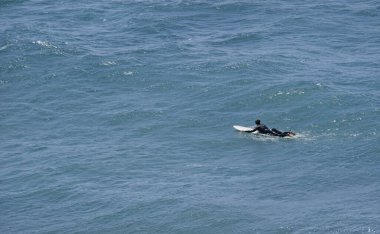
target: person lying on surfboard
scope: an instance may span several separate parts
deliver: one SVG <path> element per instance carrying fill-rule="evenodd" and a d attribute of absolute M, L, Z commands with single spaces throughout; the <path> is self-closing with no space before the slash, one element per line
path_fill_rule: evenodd
<path fill-rule="evenodd" d="M 274 128 L 270 129 L 264 124 L 261 124 L 261 122 L 258 118 L 255 122 L 256 126 L 252 129 L 252 132 L 258 131 L 259 133 L 264 134 L 276 136 L 282 137 L 289 136 L 293 136 L 296 134 L 292 132 L 291 131 L 287 132 L 282 132 Z"/>

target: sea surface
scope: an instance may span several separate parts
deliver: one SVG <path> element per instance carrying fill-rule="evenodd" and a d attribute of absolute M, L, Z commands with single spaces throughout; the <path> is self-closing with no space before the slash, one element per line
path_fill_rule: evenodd
<path fill-rule="evenodd" d="M 207 0 L 99 0 L 95 1 L 83 0 L 0 0 L 0 233 L 293 233 L 380 233 L 380 2 L 344 0 L 328 1 L 297 0 L 293 1 Z M 233 125 L 252 126 L 257 118 L 270 127 L 297 132 L 296 138 L 280 138 L 240 133 L 232 129 Z"/>

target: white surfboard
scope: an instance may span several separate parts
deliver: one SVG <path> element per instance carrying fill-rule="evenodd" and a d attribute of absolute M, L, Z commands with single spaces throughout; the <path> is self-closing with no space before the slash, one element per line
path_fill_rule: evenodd
<path fill-rule="evenodd" d="M 249 127 L 240 126 L 238 125 L 234 125 L 233 128 L 241 132 L 252 132 L 253 130 L 253 128 Z"/>

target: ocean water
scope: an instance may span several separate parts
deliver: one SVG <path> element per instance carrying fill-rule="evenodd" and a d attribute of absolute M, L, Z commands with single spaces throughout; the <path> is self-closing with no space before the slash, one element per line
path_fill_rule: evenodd
<path fill-rule="evenodd" d="M 188 0 L 155 1 L 101 0 L 97 1 L 0 0 L 0 233 L 380 233 L 380 149 L 379 145 L 380 79 L 380 1 L 276 1 L 224 0 L 220 1 Z M 275 138 L 235 132 L 231 125 L 252 126 L 257 118 L 269 126 L 299 133 L 294 139 Z"/>

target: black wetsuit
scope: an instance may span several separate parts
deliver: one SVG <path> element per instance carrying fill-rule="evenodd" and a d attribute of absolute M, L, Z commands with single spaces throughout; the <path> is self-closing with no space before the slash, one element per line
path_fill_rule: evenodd
<path fill-rule="evenodd" d="M 269 129 L 266 125 L 262 124 L 258 125 L 252 130 L 254 131 L 252 132 L 257 131 L 262 134 L 267 134 L 274 135 L 274 132 L 271 132 L 273 131 Z"/>
<path fill-rule="evenodd" d="M 257 131 L 262 134 L 266 134 L 275 136 L 284 137 L 289 135 L 291 133 L 289 132 L 282 132 L 274 128 L 270 129 L 265 125 L 264 124 L 260 124 L 255 127 L 252 132 Z"/>

